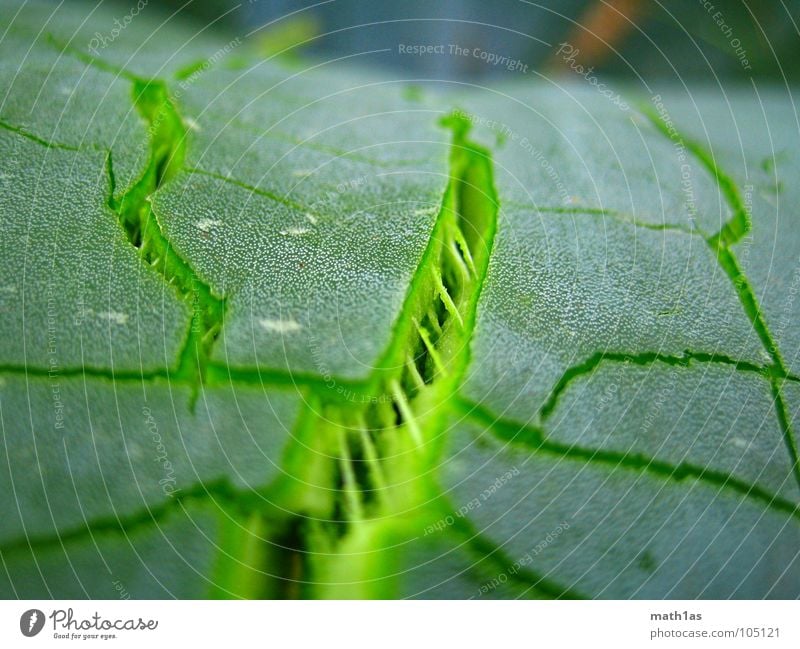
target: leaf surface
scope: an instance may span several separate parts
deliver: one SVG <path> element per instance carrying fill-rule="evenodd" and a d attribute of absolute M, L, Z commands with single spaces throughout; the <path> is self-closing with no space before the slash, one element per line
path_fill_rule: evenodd
<path fill-rule="evenodd" d="M 674 90 L 644 104 L 610 105 L 591 88 L 520 83 L 490 90 L 440 94 L 360 69 L 355 62 L 289 64 L 253 56 L 246 44 L 185 32 L 178 19 L 143 11 L 112 39 L 102 40 L 114 18 L 103 8 L 25 3 L 3 14 L 0 117 L 0 333 L 0 518 L 1 593 L 4 597 L 483 598 L 552 597 L 661 598 L 798 597 L 800 472 L 795 434 L 800 397 L 795 289 L 798 243 L 792 215 L 797 132 L 790 98 L 773 90 L 697 95 L 700 108 Z"/>

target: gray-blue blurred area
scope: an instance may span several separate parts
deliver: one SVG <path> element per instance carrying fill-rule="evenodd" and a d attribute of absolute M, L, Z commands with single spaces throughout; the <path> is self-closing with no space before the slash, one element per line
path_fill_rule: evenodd
<path fill-rule="evenodd" d="M 407 77 L 475 81 L 514 74 L 561 73 L 577 63 L 593 67 L 593 72 L 626 80 L 702 80 L 762 78 L 796 81 L 800 70 L 800 0 L 545 0 L 538 2 L 523 0 L 406 0 L 398 3 L 379 0 L 240 0 L 170 0 L 158 3 L 200 23 L 213 23 L 232 32 L 270 39 L 284 26 L 301 34 L 305 53 L 326 59 L 353 56 L 369 64 L 381 66 Z M 559 49 L 566 41 L 578 52 L 569 62 Z M 405 47 L 434 46 L 434 51 L 409 54 Z"/>

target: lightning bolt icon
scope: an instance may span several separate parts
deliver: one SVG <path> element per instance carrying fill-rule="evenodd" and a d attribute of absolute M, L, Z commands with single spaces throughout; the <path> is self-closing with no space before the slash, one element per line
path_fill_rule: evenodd
<path fill-rule="evenodd" d="M 30 616 L 29 621 L 29 631 L 31 631 L 37 621 L 38 617 L 37 612 L 33 611 Z"/>

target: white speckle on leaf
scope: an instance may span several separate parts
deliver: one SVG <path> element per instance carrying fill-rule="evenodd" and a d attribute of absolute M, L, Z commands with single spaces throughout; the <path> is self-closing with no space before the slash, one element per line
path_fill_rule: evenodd
<path fill-rule="evenodd" d="M 744 439 L 738 437 L 734 437 L 731 441 L 732 445 L 738 448 L 745 449 L 749 447 L 750 443 Z"/>
<path fill-rule="evenodd" d="M 222 226 L 222 222 L 210 219 L 204 218 L 196 223 L 196 227 L 200 230 L 205 233 L 210 233 L 212 229 L 218 226 Z"/>
<path fill-rule="evenodd" d="M 188 128 L 192 130 L 197 132 L 201 130 L 201 128 L 197 121 L 187 116 L 184 120 Z"/>
<path fill-rule="evenodd" d="M 258 321 L 261 327 L 267 331 L 283 334 L 296 332 L 302 329 L 302 327 L 296 320 L 280 320 L 263 318 Z"/>
<path fill-rule="evenodd" d="M 127 324 L 128 320 L 128 314 L 123 313 L 114 311 L 105 311 L 103 312 L 97 312 L 96 316 L 101 319 L 107 320 L 112 323 L 119 325 L 123 325 Z"/>
<path fill-rule="evenodd" d="M 280 234 L 286 236 L 301 236 L 306 234 L 311 231 L 307 228 L 298 226 L 292 226 L 285 229 L 280 230 Z"/>
<path fill-rule="evenodd" d="M 314 215 L 310 213 L 306 213 L 306 219 L 312 224 L 317 224 L 317 219 Z"/>
<path fill-rule="evenodd" d="M 432 207 L 427 207 L 418 209 L 413 212 L 413 216 L 425 216 L 434 214 L 439 212 L 439 208 L 434 206 L 430 206 Z"/>
<path fill-rule="evenodd" d="M 313 170 L 303 169 L 293 170 L 292 174 L 294 177 L 305 178 L 312 176 L 315 172 Z"/>

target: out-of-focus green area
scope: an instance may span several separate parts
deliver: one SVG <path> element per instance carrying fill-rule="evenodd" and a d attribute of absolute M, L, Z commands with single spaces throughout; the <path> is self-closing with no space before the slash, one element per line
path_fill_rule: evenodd
<path fill-rule="evenodd" d="M 247 3 L 230 0 L 167 0 L 164 4 L 189 15 L 205 25 L 211 22 L 238 33 L 267 34 L 279 50 L 285 47 L 288 32 L 311 53 L 323 57 L 362 56 L 369 51 L 369 62 L 421 77 L 473 80 L 524 73 L 558 74 L 579 63 L 594 68 L 593 72 L 626 80 L 661 81 L 665 80 L 708 81 L 756 78 L 797 81 L 800 69 L 800 0 L 543 0 L 539 2 L 524 0 L 409 0 L 400 3 L 359 0 L 297 1 L 283 0 L 255 0 Z M 434 46 L 435 51 L 409 54 L 403 46 Z M 578 54 L 565 63 L 565 51 L 560 44 L 569 43 Z"/>

